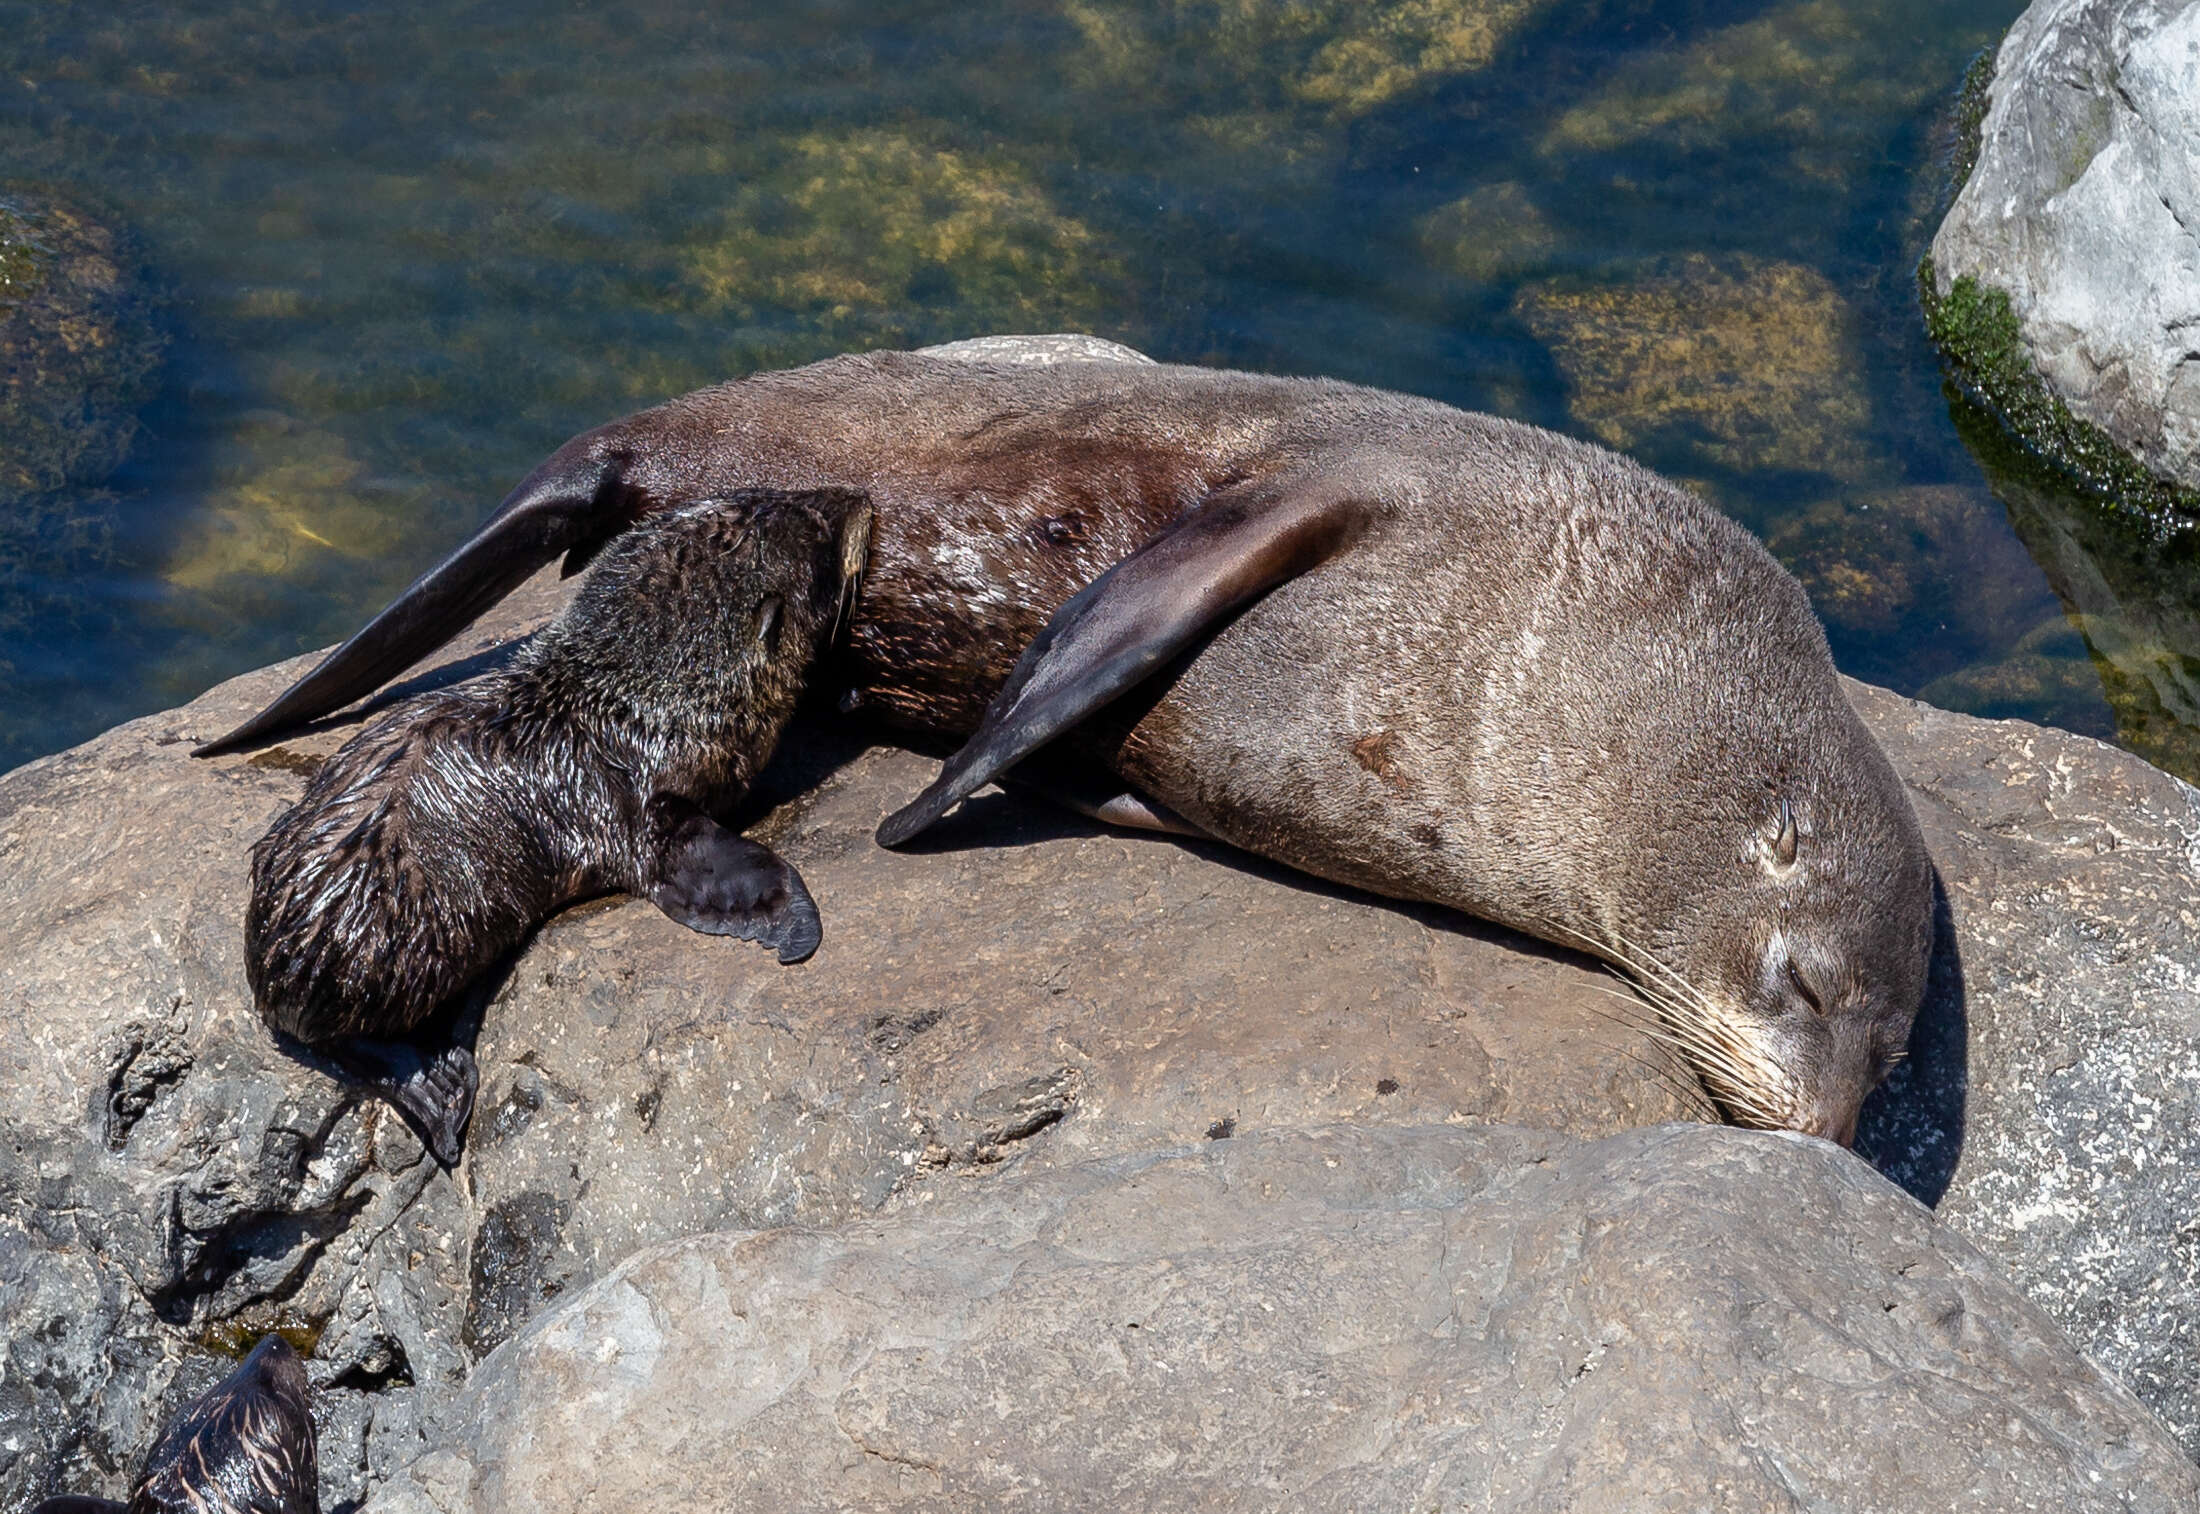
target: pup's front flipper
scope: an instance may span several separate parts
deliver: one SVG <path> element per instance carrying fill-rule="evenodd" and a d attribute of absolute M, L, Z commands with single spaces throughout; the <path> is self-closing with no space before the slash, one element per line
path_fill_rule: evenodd
<path fill-rule="evenodd" d="M 478 1068 L 470 1051 L 454 1042 L 428 1048 L 405 1040 L 351 1037 L 317 1048 L 389 1100 L 423 1140 L 436 1160 L 447 1170 L 456 1166 L 478 1087 Z"/>
<path fill-rule="evenodd" d="M 1316 567 L 1357 538 L 1378 507 L 1352 480 L 1327 476 L 1247 486 L 1209 498 L 1064 603 L 1026 650 L 970 739 L 923 794 L 881 823 L 876 836 L 886 847 L 905 843 L 944 816 L 954 805 L 1100 707 L 1146 678 L 1233 612 L 1268 590 Z"/>
<path fill-rule="evenodd" d="M 660 842 L 646 893 L 669 918 L 700 932 L 759 942 L 776 950 L 782 964 L 798 963 L 814 953 L 821 941 L 821 918 L 797 870 L 774 852 L 721 826 L 688 801 L 661 794 L 651 802 L 651 813 Z"/>

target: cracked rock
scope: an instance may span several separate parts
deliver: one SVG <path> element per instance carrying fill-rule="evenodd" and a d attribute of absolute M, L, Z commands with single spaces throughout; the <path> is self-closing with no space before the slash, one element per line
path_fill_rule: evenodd
<path fill-rule="evenodd" d="M 2131 1394 L 2093 1365 L 1976 1250 L 1848 1153 L 1807 1138 L 1674 1125 L 1589 1141 L 1515 1128 L 1354 1127 L 1288 1131 L 1092 1162 L 905 1197 L 885 1218 L 838 1226 L 700 1236 L 640 1253 L 493 1355 L 368 1514 L 553 1514 L 607 1509 L 829 1511 L 1452 1511 L 1932 1510 L 1936 1514 L 2172 1514 L 2200 1501 L 2200 1472 Z"/>
<path fill-rule="evenodd" d="M 53 1491 L 119 1492 L 143 1412 L 214 1332 L 288 1325 L 319 1334 L 311 1365 L 337 1438 L 323 1462 L 325 1506 L 365 1496 L 403 1464 L 422 1481 L 423 1429 L 492 1348 L 648 1247 L 716 1231 L 864 1223 L 898 1197 L 1191 1142 L 1222 1148 L 1278 1128 L 1504 1123 L 1591 1136 L 1688 1116 L 1649 1039 L 1614 1025 L 1594 966 L 1463 918 L 1361 897 L 1211 846 L 1113 832 L 1014 798 L 981 794 L 917 852 L 879 851 L 870 830 L 931 777 L 934 764 L 821 711 L 797 724 L 756 799 L 753 829 L 801 867 L 826 919 L 824 947 L 794 969 L 745 944 L 698 936 L 634 899 L 597 900 L 552 919 L 483 998 L 480 1099 L 460 1172 L 439 1172 L 400 1120 L 273 1042 L 251 1009 L 240 956 L 249 846 L 356 725 L 343 722 L 252 755 L 195 762 L 187 744 L 227 729 L 302 671 L 294 661 L 0 777 L 0 1066 L 0 1222 L 16 1226 L 0 1257 L 27 1285 L 0 1288 L 0 1511 Z M 2034 1293 L 2075 1338 L 2189 1437 L 2200 1414 L 2200 1281 L 2186 1226 L 2200 1205 L 2192 1052 L 2200 953 L 2200 801 L 2189 788 L 2104 745 L 2019 724 L 1971 721 L 1853 684 L 1849 691 L 1909 779 L 1947 882 L 1950 914 L 1916 1056 L 1868 1111 L 1863 1148 Z M 562 590 L 547 572 L 451 647 L 438 665 L 477 669 L 555 608 Z M 44 1297 L 71 1328 L 42 1334 L 25 1310 Z"/>

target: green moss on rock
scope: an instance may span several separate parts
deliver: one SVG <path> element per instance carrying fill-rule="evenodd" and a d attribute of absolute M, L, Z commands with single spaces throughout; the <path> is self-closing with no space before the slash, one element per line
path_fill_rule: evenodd
<path fill-rule="evenodd" d="M 1965 274 L 1953 280 L 1945 295 L 1939 292 L 1930 254 L 1919 265 L 1919 291 L 1928 331 L 1945 358 L 1952 377 L 1976 400 L 1989 408 L 2030 453 L 2101 504 L 2172 530 L 2200 527 L 2200 494 L 2157 477 L 2119 447 L 2098 427 L 2073 414 L 2040 377 L 2022 343 L 2021 327 L 2008 294 Z"/>

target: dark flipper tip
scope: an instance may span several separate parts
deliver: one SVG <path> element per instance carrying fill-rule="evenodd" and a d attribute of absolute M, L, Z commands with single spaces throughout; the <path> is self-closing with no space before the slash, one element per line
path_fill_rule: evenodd
<path fill-rule="evenodd" d="M 939 821 L 959 800 L 960 796 L 948 797 L 949 784 L 943 778 L 910 803 L 882 820 L 875 833 L 876 840 L 882 847 L 893 848 L 907 843 Z"/>
<path fill-rule="evenodd" d="M 330 1055 L 390 1101 L 445 1169 L 455 1168 L 462 1154 L 464 1138 L 478 1087 L 478 1068 L 469 1050 L 454 1043 L 430 1051 L 408 1042 L 355 1038 L 326 1048 Z"/>
<path fill-rule="evenodd" d="M 660 798 L 655 804 L 661 816 L 662 835 L 650 897 L 668 917 L 699 932 L 755 941 L 775 949 L 783 965 L 801 962 L 814 953 L 823 938 L 819 912 L 796 868 L 770 850 L 721 826 L 683 800 Z"/>

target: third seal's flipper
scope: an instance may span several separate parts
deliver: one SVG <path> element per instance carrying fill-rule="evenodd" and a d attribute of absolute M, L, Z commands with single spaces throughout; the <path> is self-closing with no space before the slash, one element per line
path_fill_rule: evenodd
<path fill-rule="evenodd" d="M 1059 610 L 1026 650 L 967 744 L 947 762 L 940 776 L 919 798 L 883 821 L 876 835 L 884 846 L 903 844 L 943 817 L 955 804 L 1098 708 L 1143 680 L 1226 616 L 1270 588 L 1313 569 L 1357 537 L 1374 511 L 1368 499 L 1325 479 L 1264 486 L 1210 499 L 1093 581 Z"/>
<path fill-rule="evenodd" d="M 316 1435 L 304 1362 L 279 1336 L 265 1336 L 233 1373 L 186 1406 L 167 1426 L 146 1457 L 129 1502 L 67 1495 L 42 1500 L 31 1514 L 107 1514 L 111 1511 L 199 1511 L 203 1514 L 319 1514 Z"/>
<path fill-rule="evenodd" d="M 194 750 L 195 757 L 233 751 L 328 713 L 366 695 L 437 648 L 560 553 L 568 554 L 570 566 L 582 565 L 606 541 L 630 524 L 631 514 L 619 480 L 624 454 L 599 446 L 594 431 L 569 442 L 522 482 L 474 536 L 415 582 L 377 616 L 261 712 L 227 734 Z"/>

